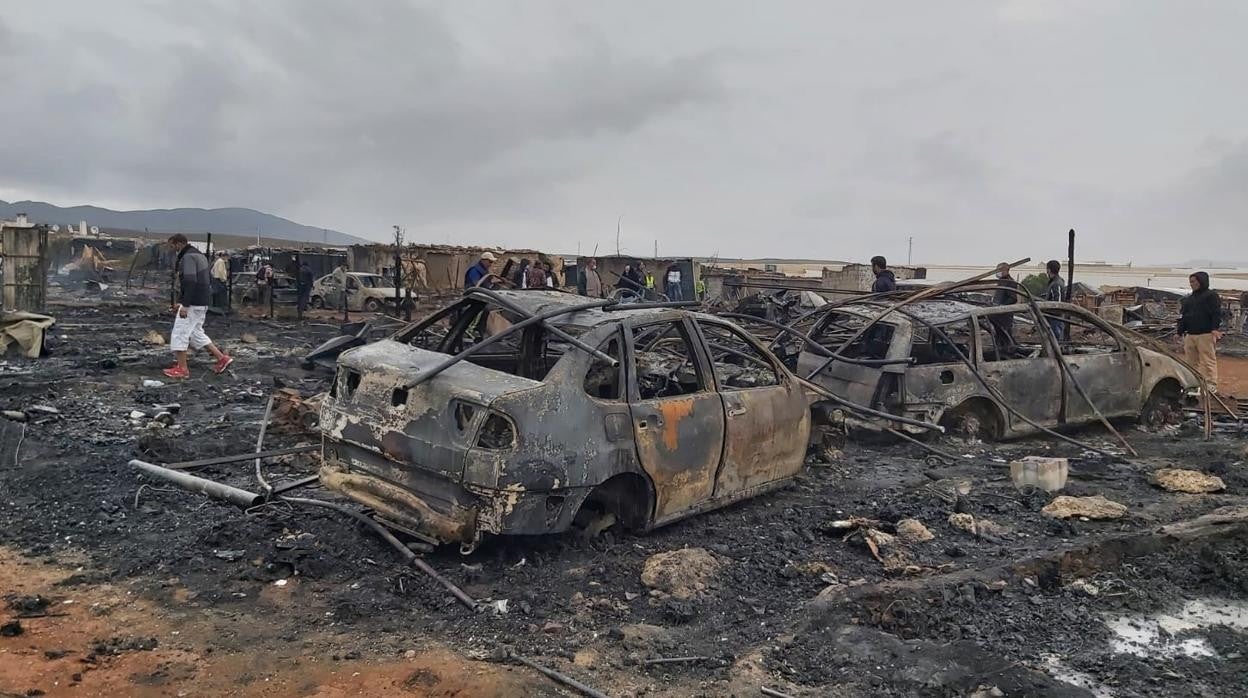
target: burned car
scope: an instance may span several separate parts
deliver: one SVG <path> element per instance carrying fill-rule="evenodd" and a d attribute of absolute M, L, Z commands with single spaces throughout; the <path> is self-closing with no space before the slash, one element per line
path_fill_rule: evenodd
<path fill-rule="evenodd" d="M 324 444 L 321 480 L 326 486 L 372 508 L 381 522 L 432 544 L 457 542 L 470 551 L 483 534 L 547 534 L 612 516 L 627 528 L 644 531 L 782 486 L 801 470 L 809 431 L 809 399 L 798 380 L 753 337 L 728 321 L 678 308 L 596 301 L 556 291 L 491 291 L 472 289 L 458 302 L 384 340 L 345 351 L 320 416 Z"/>
<path fill-rule="evenodd" d="M 1154 423 L 1179 415 L 1184 394 L 1199 383 L 1191 371 L 1171 356 L 1137 345 L 1124 331 L 1075 305 L 1053 302 L 982 307 L 954 299 L 920 301 L 888 312 L 888 304 L 865 302 L 830 309 L 814 326 L 809 337 L 828 351 L 809 346 L 798 358 L 797 372 L 839 396 L 874 409 L 990 439 L 1011 438 L 1046 428 L 1097 422 L 1097 409 L 1107 418 L 1138 417 Z M 822 423 L 833 406 L 816 405 L 815 416 Z M 1060 356 L 1044 335 L 1052 326 Z M 1082 395 L 1093 397 L 1096 410 Z M 839 352 L 843 360 L 833 360 L 830 355 Z"/>

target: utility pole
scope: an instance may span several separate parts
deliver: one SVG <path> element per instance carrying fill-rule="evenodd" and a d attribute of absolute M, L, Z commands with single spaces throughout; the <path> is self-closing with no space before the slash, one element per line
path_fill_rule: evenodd
<path fill-rule="evenodd" d="M 658 247 L 657 238 L 654 242 L 654 254 L 653 256 L 654 260 L 658 260 Z"/>
<path fill-rule="evenodd" d="M 401 299 L 402 277 L 402 257 L 403 229 L 398 225 L 394 225 L 395 249 L 394 253 L 395 269 L 394 275 L 395 285 L 395 317 L 399 317 L 399 310 L 402 305 Z"/>
<path fill-rule="evenodd" d="M 621 224 L 623 215 L 621 213 L 617 219 L 616 244 L 616 255 L 617 257 L 621 255 L 620 244 Z"/>
<path fill-rule="evenodd" d="M 908 240 L 908 249 L 907 264 L 908 266 L 912 265 L 913 236 L 910 236 Z"/>

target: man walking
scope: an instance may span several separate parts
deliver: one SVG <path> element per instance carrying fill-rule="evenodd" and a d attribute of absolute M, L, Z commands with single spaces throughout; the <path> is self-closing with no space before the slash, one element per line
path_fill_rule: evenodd
<path fill-rule="evenodd" d="M 266 260 L 256 273 L 256 281 L 259 301 L 266 317 L 271 317 L 272 299 L 272 287 L 274 279 L 274 271 L 272 265 Z"/>
<path fill-rule="evenodd" d="M 1196 368 L 1208 383 L 1210 392 L 1217 393 L 1217 377 L 1216 342 L 1221 341 L 1221 303 L 1218 294 L 1211 289 L 1207 272 L 1199 271 L 1189 275 L 1189 284 L 1193 292 L 1181 300 L 1177 330 L 1183 344 L 1186 362 Z"/>
<path fill-rule="evenodd" d="M 887 262 L 885 257 L 877 255 L 870 260 L 872 271 L 875 277 L 871 290 L 872 293 L 881 293 L 896 291 L 896 279 L 894 273 L 887 268 Z"/>
<path fill-rule="evenodd" d="M 597 260 L 593 258 L 588 258 L 581 266 L 578 275 L 578 279 L 577 288 L 580 295 L 595 298 L 603 298 L 603 286 L 600 275 L 597 271 Z"/>
<path fill-rule="evenodd" d="M 182 379 L 190 377 L 187 362 L 188 348 L 197 350 L 206 348 L 216 359 L 213 371 L 220 374 L 233 362 L 232 358 L 218 349 L 204 331 L 203 327 L 211 294 L 210 272 L 207 258 L 198 250 L 190 246 L 185 235 L 175 233 L 168 241 L 177 253 L 175 268 L 179 288 L 178 301 L 173 308 L 175 315 L 169 347 L 175 352 L 176 366 L 162 370 L 165 377 Z"/>

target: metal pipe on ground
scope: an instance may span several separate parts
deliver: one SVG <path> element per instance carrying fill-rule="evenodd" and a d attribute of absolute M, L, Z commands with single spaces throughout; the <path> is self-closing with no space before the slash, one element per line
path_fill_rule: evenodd
<path fill-rule="evenodd" d="M 543 674 L 556 682 L 574 689 L 591 698 L 609 698 L 607 695 L 564 674 L 536 663 L 523 656 L 508 651 L 508 657 L 522 664 Z"/>
<path fill-rule="evenodd" d="M 264 500 L 261 495 L 243 490 L 232 486 L 206 479 L 180 471 L 167 468 L 140 460 L 129 460 L 129 465 L 151 477 L 174 485 L 188 491 L 197 493 L 234 504 L 242 508 L 250 508 Z"/>
<path fill-rule="evenodd" d="M 263 417 L 261 422 L 256 444 L 255 449 L 256 454 L 263 453 L 263 444 L 269 421 L 271 417 L 274 400 L 274 396 L 270 395 L 268 399 Z M 255 476 L 265 492 L 265 500 L 267 501 L 273 495 L 273 487 L 268 483 L 263 474 L 261 465 L 262 459 L 258 454 L 255 458 Z"/>
<path fill-rule="evenodd" d="M 217 465 L 228 464 L 252 460 L 256 458 L 268 458 L 285 455 L 290 455 L 316 451 L 322 448 L 320 444 L 315 445 L 299 446 L 259 452 L 209 458 L 197 460 L 163 464 L 163 467 L 173 470 L 185 471 Z"/>
<path fill-rule="evenodd" d="M 389 530 L 374 520 L 350 508 L 330 502 L 315 499 L 295 497 L 281 497 L 280 501 L 326 508 L 348 516 L 370 528 L 399 552 L 406 562 L 438 582 L 459 601 L 474 612 L 481 609 L 481 605 L 456 585 L 443 577 L 394 536 Z"/>

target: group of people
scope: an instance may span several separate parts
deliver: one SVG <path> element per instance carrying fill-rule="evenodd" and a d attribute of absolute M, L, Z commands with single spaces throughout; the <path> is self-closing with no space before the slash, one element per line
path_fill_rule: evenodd
<path fill-rule="evenodd" d="M 522 259 L 518 263 L 510 261 L 499 273 L 493 270 L 499 259 L 493 252 L 485 252 L 465 272 L 463 282 L 465 288 L 483 287 L 488 289 L 509 288 L 526 289 L 559 287 L 558 280 L 550 264 L 539 260 Z M 620 290 L 623 298 L 642 298 L 655 295 L 656 281 L 654 275 L 646 269 L 644 262 L 626 265 L 613 287 Z M 577 275 L 577 294 L 598 299 L 606 297 L 612 287 L 603 280 L 598 268 L 598 259 L 587 258 L 580 264 Z M 663 279 L 663 293 L 671 301 L 685 301 L 684 278 L 679 263 L 673 263 L 666 269 Z"/>
<path fill-rule="evenodd" d="M 481 255 L 477 261 L 466 270 L 463 281 L 465 288 L 483 287 L 487 289 L 510 288 L 526 289 L 535 288 L 553 288 L 557 286 L 556 279 L 550 265 L 540 260 L 521 259 L 517 264 L 509 261 L 498 274 L 492 270 L 498 259 L 497 255 L 487 251 Z"/>
<path fill-rule="evenodd" d="M 1217 392 L 1218 375 L 1216 345 L 1223 337 L 1223 310 L 1220 297 L 1210 286 L 1209 273 L 1198 271 L 1188 276 L 1191 293 L 1180 300 L 1180 314 L 1176 328 L 1178 340 L 1181 344 L 1185 361 L 1200 372 L 1212 392 Z M 1019 283 L 1012 278 L 1010 264 L 1003 262 L 998 265 L 996 273 L 998 289 L 994 294 L 993 305 L 1010 305 L 1021 302 Z M 1036 299 L 1043 301 L 1071 301 L 1061 274 L 1061 262 L 1050 259 L 1045 266 L 1046 283 L 1042 292 Z M 895 275 L 887 266 L 887 260 L 882 256 L 872 257 L 871 264 L 875 279 L 871 289 L 874 294 L 895 291 L 897 287 Z M 994 333 L 1000 342 L 1012 341 L 1012 316 L 993 316 Z M 1061 320 L 1050 316 L 1049 323 L 1055 337 L 1062 341 L 1067 325 Z M 1248 334 L 1248 319 L 1244 330 Z"/>
<path fill-rule="evenodd" d="M 643 299 L 657 296 L 655 275 L 646 268 L 644 261 L 639 261 L 635 264 L 626 264 L 614 286 L 622 299 Z M 597 298 L 606 296 L 609 288 L 603 281 L 598 270 L 598 259 L 588 257 L 579 267 L 577 289 L 580 295 Z M 667 267 L 663 275 L 663 294 L 668 301 L 679 302 L 686 300 L 684 274 L 679 263 L 674 262 Z M 700 280 L 695 282 L 695 294 L 699 295 Z"/>

